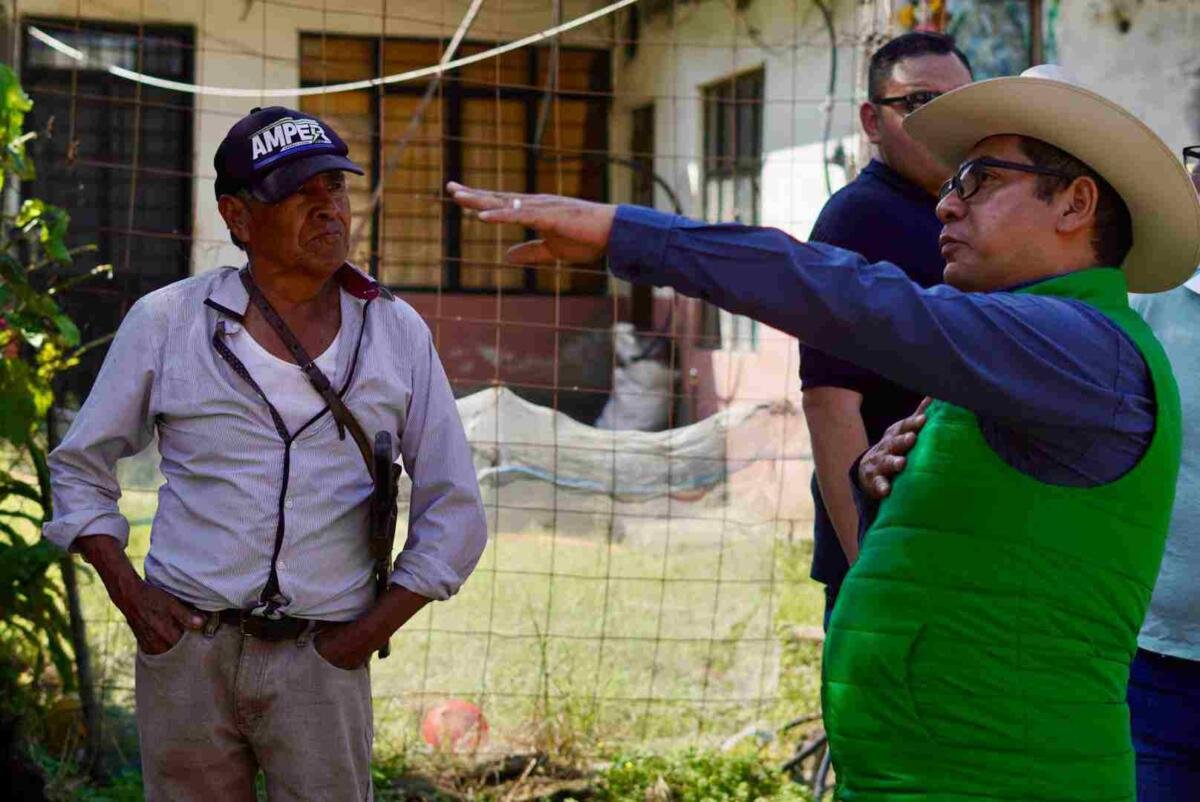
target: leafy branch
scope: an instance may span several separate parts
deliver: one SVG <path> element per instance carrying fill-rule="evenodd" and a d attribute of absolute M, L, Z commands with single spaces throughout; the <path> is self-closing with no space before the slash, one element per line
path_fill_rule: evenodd
<path fill-rule="evenodd" d="M 13 211 L 14 202 L 5 202 L 0 217 L 0 450 L 6 458 L 0 468 L 0 719 L 19 717 L 28 712 L 30 698 L 38 695 L 47 668 L 53 666 L 64 691 L 77 687 L 71 659 L 82 646 L 78 632 L 73 632 L 67 588 L 73 587 L 74 567 L 61 551 L 40 537 L 42 525 L 52 517 L 52 500 L 47 457 L 50 447 L 46 423 L 54 403 L 54 380 L 77 365 L 83 353 L 108 341 L 107 337 L 82 344 L 79 328 L 57 303 L 56 296 L 81 282 L 112 271 L 107 264 L 61 280 L 78 254 L 94 252 L 95 246 L 67 247 L 70 214 L 37 198 L 27 198 Z M 17 181 L 34 179 L 36 169 L 25 148 L 36 134 L 22 130 L 32 104 L 11 68 L 0 63 L 0 190 L 7 199 L 14 195 Z M 49 569 L 60 566 L 61 580 Z"/>

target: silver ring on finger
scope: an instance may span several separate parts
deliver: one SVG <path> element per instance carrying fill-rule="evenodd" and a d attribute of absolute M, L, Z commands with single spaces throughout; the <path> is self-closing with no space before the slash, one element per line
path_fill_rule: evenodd
<path fill-rule="evenodd" d="M 521 199 L 515 197 L 512 202 L 512 207 L 514 211 L 519 211 L 521 207 Z"/>

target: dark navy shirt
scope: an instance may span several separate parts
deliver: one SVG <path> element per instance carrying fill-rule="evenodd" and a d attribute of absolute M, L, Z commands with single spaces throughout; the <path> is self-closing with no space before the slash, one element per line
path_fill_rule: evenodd
<path fill-rule="evenodd" d="M 1154 392 L 1149 370 L 1134 344 L 1116 324 L 1092 306 L 1073 299 L 1011 292 L 966 293 L 945 285 L 923 288 L 890 262 L 870 263 L 859 254 L 820 243 L 802 243 L 778 230 L 729 224 L 711 225 L 639 207 L 619 206 L 609 244 L 610 270 L 626 280 L 669 287 L 765 323 L 835 357 L 862 366 L 919 395 L 929 395 L 975 412 L 987 444 L 1009 465 L 1042 482 L 1085 488 L 1111 482 L 1133 468 L 1148 447 L 1155 425 Z"/>
<path fill-rule="evenodd" d="M 942 226 L 935 213 L 936 198 L 880 161 L 872 160 L 856 179 L 832 196 L 823 208 L 812 231 L 810 241 L 826 243 L 861 254 L 868 262 L 889 262 L 901 268 L 915 282 L 925 288 L 941 283 L 944 264 L 938 242 Z M 869 443 L 876 443 L 890 424 L 912 413 L 922 396 L 868 370 L 801 343 L 800 348 L 800 375 L 802 388 L 837 387 L 855 391 L 862 395 L 861 414 Z M 824 503 L 814 471 L 811 486 L 814 508 L 814 547 L 811 577 L 836 589 L 850 568 Z"/>

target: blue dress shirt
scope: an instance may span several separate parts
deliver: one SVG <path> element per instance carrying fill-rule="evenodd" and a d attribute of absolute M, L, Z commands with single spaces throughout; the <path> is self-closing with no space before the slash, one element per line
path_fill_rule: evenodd
<path fill-rule="evenodd" d="M 710 225 L 640 207 L 620 206 L 614 222 L 609 248 L 611 272 L 630 281 L 671 287 L 735 313 L 753 317 L 835 357 L 866 368 L 905 388 L 967 408 L 977 414 L 986 441 L 1009 465 L 1043 482 L 1076 487 L 1098 486 L 1120 477 L 1135 465 L 1148 446 L 1155 426 L 1155 402 L 1149 370 L 1133 342 L 1108 318 L 1093 307 L 1073 299 L 1008 292 L 966 293 L 945 285 L 923 289 L 894 264 L 868 262 L 861 255 L 824 244 L 800 242 L 778 230 L 729 224 Z"/>
<path fill-rule="evenodd" d="M 1161 342 L 1172 364 L 1179 385 L 1183 417 L 1183 452 L 1171 522 L 1163 560 L 1148 612 L 1139 637 L 1139 647 L 1157 653 L 1200 663 L 1200 559 L 1200 275 L 1199 271 L 1186 285 L 1164 293 L 1132 296 L 1131 304 L 1144 318 Z M 1200 729 L 1196 729 L 1196 743 L 1200 743 Z M 1193 670 L 1193 676 L 1200 678 L 1199 667 Z"/>

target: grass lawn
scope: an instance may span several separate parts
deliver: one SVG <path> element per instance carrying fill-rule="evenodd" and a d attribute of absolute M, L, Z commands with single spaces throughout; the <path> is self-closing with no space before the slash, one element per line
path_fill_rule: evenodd
<path fill-rule="evenodd" d="M 807 578 L 810 541 L 791 543 L 768 536 L 733 536 L 706 547 L 628 546 L 559 535 L 503 533 L 494 534 L 476 572 L 455 599 L 430 606 L 393 638 L 390 658 L 372 663 L 377 740 L 382 748 L 413 749 L 425 707 L 452 696 L 480 703 L 491 725 L 490 749 L 502 751 L 533 746 L 582 754 L 630 745 L 660 750 L 690 744 L 711 745 L 753 723 L 774 727 L 793 715 L 818 709 L 819 644 L 790 634 L 819 627 L 822 603 L 821 588 Z M 134 640 L 96 577 L 84 575 L 82 583 L 94 663 L 110 704 L 131 705 Z M 156 494 L 130 490 L 121 507 L 134 524 L 129 551 L 139 566 L 147 547 Z"/>

